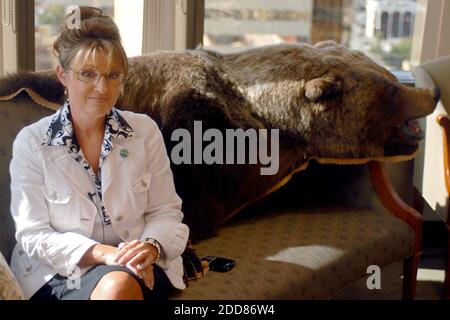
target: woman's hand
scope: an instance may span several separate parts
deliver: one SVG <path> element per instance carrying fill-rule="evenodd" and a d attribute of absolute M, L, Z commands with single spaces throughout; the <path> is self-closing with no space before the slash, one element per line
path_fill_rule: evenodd
<path fill-rule="evenodd" d="M 151 290 L 153 290 L 154 284 L 154 280 L 153 265 L 151 265 L 145 269 L 140 269 L 140 275 L 146 286 Z"/>
<path fill-rule="evenodd" d="M 119 251 L 116 256 L 114 262 L 120 265 L 124 265 L 131 270 L 138 276 L 143 279 L 144 283 L 152 290 L 154 284 L 153 269 L 152 265 L 155 261 L 157 254 L 157 249 L 152 245 L 138 240 L 134 240 L 128 243 L 121 243 L 119 246 Z"/>

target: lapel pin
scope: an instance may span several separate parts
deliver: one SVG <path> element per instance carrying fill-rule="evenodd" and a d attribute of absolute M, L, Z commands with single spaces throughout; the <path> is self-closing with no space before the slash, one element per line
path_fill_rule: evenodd
<path fill-rule="evenodd" d="M 123 158 L 127 158 L 129 153 L 127 149 L 121 149 L 120 152 L 120 156 Z"/>

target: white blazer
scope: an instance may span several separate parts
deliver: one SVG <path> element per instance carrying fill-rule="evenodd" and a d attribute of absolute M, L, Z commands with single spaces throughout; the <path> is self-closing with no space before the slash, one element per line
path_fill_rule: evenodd
<path fill-rule="evenodd" d="M 10 167 L 11 179 L 11 210 L 16 226 L 16 238 L 18 242 L 12 254 L 11 266 L 28 299 L 57 273 L 68 277 L 87 250 L 97 242 L 89 238 L 93 231 L 97 209 L 86 193 L 92 188 L 87 171 L 71 157 L 66 146 L 53 146 L 41 145 L 53 116 L 49 116 L 21 130 L 15 140 L 13 147 L 13 156 Z M 120 115 L 125 119 L 135 132 L 133 137 L 115 139 L 112 151 L 105 160 L 102 167 L 102 189 L 104 205 L 111 219 L 112 227 L 124 242 L 136 239 L 154 238 L 161 244 L 162 252 L 158 265 L 163 268 L 171 282 L 177 289 L 184 289 L 182 260 L 181 255 L 185 248 L 189 233 L 188 227 L 182 223 L 181 200 L 176 193 L 169 161 L 161 133 L 155 122 L 145 115 L 119 110 Z M 125 157 L 119 153 L 123 148 L 129 152 Z"/>

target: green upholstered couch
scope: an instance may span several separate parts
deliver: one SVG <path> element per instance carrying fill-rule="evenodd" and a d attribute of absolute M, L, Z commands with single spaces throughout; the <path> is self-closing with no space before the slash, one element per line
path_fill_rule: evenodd
<path fill-rule="evenodd" d="M 420 252 L 420 216 L 396 197 L 383 168 L 377 163 L 347 166 L 313 165 L 298 174 L 285 186 L 265 199 L 249 207 L 223 226 L 215 237 L 193 244 L 198 256 L 215 255 L 236 260 L 236 267 L 227 273 L 208 272 L 196 281 L 190 281 L 187 289 L 174 295 L 171 299 L 326 299 L 358 278 L 367 277 L 367 268 L 371 265 L 385 266 L 400 260 L 405 260 L 404 298 L 413 298 L 417 263 Z M 9 211 L 10 193 L 9 165 L 13 141 L 20 128 L 54 112 L 37 105 L 24 93 L 12 100 L 0 102 L 0 251 L 8 261 L 14 245 L 14 225 Z M 389 164 L 390 176 L 395 177 L 396 188 L 408 201 L 411 182 L 408 178 L 409 163 Z M 20 298 L 20 293 L 3 262 L 0 274 L 0 298 Z M 405 217 L 409 224 L 393 216 L 392 212 Z M 380 199 L 389 207 L 390 212 L 381 205 Z"/>

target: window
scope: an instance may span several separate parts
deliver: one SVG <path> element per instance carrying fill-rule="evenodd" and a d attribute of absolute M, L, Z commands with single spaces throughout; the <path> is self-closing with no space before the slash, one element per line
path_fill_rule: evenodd
<path fill-rule="evenodd" d="M 205 0 L 203 44 L 205 48 L 225 52 L 234 52 L 252 47 L 287 42 L 302 42 L 315 43 L 325 40 L 333 40 L 353 49 L 361 50 L 377 62 L 392 70 L 409 70 L 411 66 L 411 55 L 414 21 L 416 10 L 416 0 L 287 0 L 283 1 L 261 0 Z"/>
<path fill-rule="evenodd" d="M 400 17 L 400 13 L 398 12 L 394 12 L 393 16 L 392 27 L 392 36 L 393 38 L 397 38 L 399 35 L 399 29 Z"/>
<path fill-rule="evenodd" d="M 388 28 L 388 23 L 389 15 L 388 13 L 384 11 L 381 15 L 381 32 L 382 34 L 381 39 L 385 40 L 386 38 L 387 40 Z"/>
<path fill-rule="evenodd" d="M 403 23 L 403 37 L 409 37 L 411 34 L 411 28 L 412 16 L 410 12 L 406 12 L 404 16 Z"/>
<path fill-rule="evenodd" d="M 41 70 L 54 69 L 57 62 L 53 53 L 53 44 L 59 32 L 60 27 L 64 20 L 67 8 L 71 5 L 85 5 L 98 7 L 102 9 L 104 13 L 113 17 L 119 27 L 122 37 L 123 44 L 128 56 L 134 56 L 142 54 L 142 34 L 143 12 L 143 0 L 134 0 L 130 1 L 124 0 L 96 0 L 92 1 L 82 0 L 35 0 L 35 67 L 37 71 Z"/>

